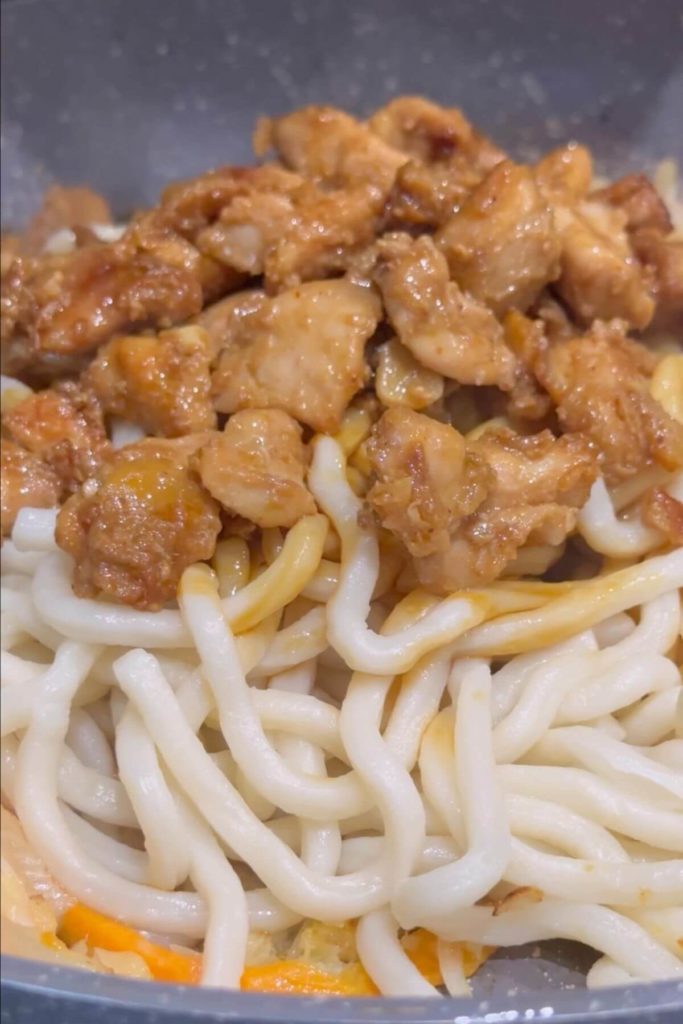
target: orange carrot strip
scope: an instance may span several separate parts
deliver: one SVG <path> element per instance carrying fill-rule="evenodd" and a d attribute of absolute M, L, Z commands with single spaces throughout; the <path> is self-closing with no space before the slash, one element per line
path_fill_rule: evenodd
<path fill-rule="evenodd" d="M 199 980 L 201 971 L 201 956 L 180 953 L 151 942 L 134 930 L 80 903 L 76 903 L 66 911 L 62 917 L 57 935 L 70 947 L 80 940 L 85 940 L 89 950 L 97 948 L 118 952 L 132 952 L 138 954 L 147 965 L 155 980 L 195 985 Z"/>
<path fill-rule="evenodd" d="M 242 990 L 297 995 L 335 995 L 348 997 L 357 996 L 374 996 L 378 994 L 378 990 L 360 964 L 349 965 L 334 973 L 317 968 L 301 960 L 273 962 L 258 966 L 247 967 L 242 975 L 241 984 Z"/>

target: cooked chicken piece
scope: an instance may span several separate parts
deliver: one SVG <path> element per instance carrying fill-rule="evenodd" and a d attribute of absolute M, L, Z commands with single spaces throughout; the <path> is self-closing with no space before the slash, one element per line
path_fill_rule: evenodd
<path fill-rule="evenodd" d="M 364 186 L 325 192 L 308 184 L 289 196 L 251 194 L 238 197 L 225 208 L 216 222 L 198 235 L 197 244 L 205 252 L 235 268 L 254 275 L 263 273 L 267 289 L 272 292 L 296 285 L 305 280 L 327 276 L 345 270 L 351 256 L 374 240 L 384 203 L 370 188 Z"/>
<path fill-rule="evenodd" d="M 667 207 L 651 181 L 644 174 L 631 174 L 607 186 L 592 193 L 591 200 L 605 203 L 621 211 L 626 215 L 626 229 L 631 233 L 644 229 L 653 230 L 665 235 L 671 232 L 673 227 Z"/>
<path fill-rule="evenodd" d="M 653 287 L 656 300 L 656 309 L 652 324 L 653 328 L 672 331 L 677 334 L 679 345 L 683 331 L 683 239 L 672 237 L 663 238 L 658 231 L 650 229 L 641 229 L 634 234 L 632 240 L 633 247 L 639 259 L 653 278 Z"/>
<path fill-rule="evenodd" d="M 398 407 L 387 410 L 373 428 L 366 446 L 374 480 L 366 498 L 369 508 L 382 526 L 398 536 L 410 554 L 419 559 L 437 552 L 441 555 L 448 550 L 452 537 L 463 517 L 473 512 L 482 502 L 492 481 L 491 474 L 483 461 L 467 452 L 464 438 L 451 426 L 414 411 Z"/>
<path fill-rule="evenodd" d="M 239 291 L 207 307 L 192 321 L 206 332 L 212 362 L 221 349 L 231 347 L 240 331 L 242 319 L 258 310 L 267 300 L 265 293 L 258 289 Z"/>
<path fill-rule="evenodd" d="M 544 292 L 529 314 L 540 320 L 548 340 L 552 342 L 558 339 L 576 337 L 580 332 L 579 326 L 570 319 L 565 307 L 548 292 Z"/>
<path fill-rule="evenodd" d="M 463 384 L 494 385 L 509 391 L 515 376 L 515 359 L 505 345 L 500 324 L 485 305 L 461 291 L 457 284 L 449 280 L 447 262 L 428 235 L 413 239 L 407 235 L 386 235 L 378 242 L 378 261 L 375 271 L 375 279 L 381 291 L 387 314 L 402 342 L 422 365 Z"/>
<path fill-rule="evenodd" d="M 484 174 L 505 158 L 505 154 L 489 140 L 477 132 L 458 108 L 445 108 L 417 96 L 403 96 L 395 99 L 377 110 L 368 121 L 368 127 L 393 149 L 407 154 L 427 164 L 444 161 L 456 155 L 464 156 Z"/>
<path fill-rule="evenodd" d="M 197 456 L 196 465 L 203 484 L 228 512 L 242 517 L 263 528 L 293 526 L 302 516 L 316 512 L 315 502 L 304 484 L 306 450 L 301 439 L 301 427 L 286 413 L 276 409 L 246 410 L 235 413 L 228 421 L 222 433 L 213 435 Z"/>
<path fill-rule="evenodd" d="M 493 477 L 486 496 L 475 512 L 464 519 L 453 534 L 448 550 L 415 561 L 418 577 L 423 584 L 435 592 L 448 593 L 463 587 L 483 585 L 497 578 L 515 558 L 524 545 L 559 545 L 574 528 L 579 508 L 585 503 L 597 472 L 597 463 L 590 444 L 579 435 L 567 435 L 556 440 L 548 430 L 532 436 L 520 436 L 505 428 L 486 432 L 466 447 L 471 457 L 479 459 Z"/>
<path fill-rule="evenodd" d="M 195 562 L 211 558 L 221 525 L 217 504 L 188 466 L 189 459 L 208 439 L 208 433 L 175 440 L 145 440 L 121 449 L 100 469 L 94 482 L 67 500 L 58 517 L 56 534 L 57 544 L 75 559 L 73 586 L 79 596 L 91 597 L 101 594 L 111 599 L 140 608 L 156 610 L 175 597 L 177 586 L 184 569 Z"/>
<path fill-rule="evenodd" d="M 380 302 L 372 291 L 344 280 L 333 280 L 308 283 L 272 298 L 252 314 L 244 316 L 235 344 L 221 352 L 212 383 L 215 408 L 222 413 L 248 408 L 275 408 L 283 410 L 315 430 L 329 432 L 337 429 L 344 409 L 365 380 L 364 344 L 374 331 L 381 314 Z"/>
<path fill-rule="evenodd" d="M 640 264 L 631 247 L 625 231 L 625 214 L 601 202 L 582 202 L 576 209 L 556 206 L 555 215 L 561 237 L 561 272 L 555 288 L 578 322 L 589 324 L 595 319 L 621 318 L 637 329 L 647 326 L 653 316 L 654 302 Z"/>
<path fill-rule="evenodd" d="M 106 413 L 135 422 L 147 433 L 159 436 L 176 437 L 216 427 L 216 417 L 210 394 L 210 344 L 208 334 L 199 326 L 185 326 L 170 329 L 154 335 L 120 336 L 107 343 L 99 352 L 83 376 L 84 383 L 97 395 Z"/>
<path fill-rule="evenodd" d="M 66 187 L 55 185 L 48 189 L 44 194 L 41 208 L 32 219 L 21 241 L 22 251 L 25 255 L 38 255 L 50 238 L 58 231 L 65 229 L 89 228 L 93 225 L 103 225 L 110 224 L 112 220 L 110 207 L 104 198 L 89 188 L 85 187 Z"/>
<path fill-rule="evenodd" d="M 64 382 L 52 388 L 31 394 L 14 404 L 2 416 L 3 434 L 50 466 L 59 479 L 64 491 L 71 492 L 93 475 L 110 451 L 101 408 L 94 394 L 73 382 Z"/>
<path fill-rule="evenodd" d="M 514 307 L 524 312 L 537 297 L 543 287 L 558 276 L 560 247 L 552 212 L 541 195 L 530 169 L 506 160 L 496 166 L 466 200 L 460 209 L 436 235 L 437 243 L 446 257 L 452 275 L 461 287 L 488 305 L 499 315 Z"/>
<path fill-rule="evenodd" d="M 593 166 L 590 151 L 582 145 L 573 142 L 548 152 L 536 165 L 534 173 L 536 181 L 544 196 L 551 204 L 555 203 L 571 206 L 586 198 L 591 186 L 593 175 Z"/>
<path fill-rule="evenodd" d="M 507 398 L 507 414 L 526 420 L 539 420 L 548 415 L 552 406 L 549 396 L 543 391 L 529 368 L 538 354 L 543 349 L 545 338 L 543 321 L 532 320 L 515 310 L 511 310 L 506 315 L 503 322 L 505 341 L 510 350 L 517 356 L 514 383 Z"/>
<path fill-rule="evenodd" d="M 384 220 L 388 228 L 424 229 L 435 229 L 443 225 L 457 212 L 468 195 L 482 181 L 484 174 L 469 158 L 460 154 L 456 154 L 449 159 L 429 164 L 416 160 L 411 160 L 399 168 L 385 206 Z"/>
<path fill-rule="evenodd" d="M 644 523 L 661 531 L 671 545 L 683 547 L 683 503 L 672 496 L 662 487 L 653 487 L 648 491 L 643 500 L 641 508 L 641 515 Z"/>
<path fill-rule="evenodd" d="M 302 177 L 274 164 L 267 164 L 259 167 L 246 167 L 226 166 L 184 181 L 171 184 L 162 193 L 160 211 L 165 221 L 186 238 L 194 240 L 198 232 L 214 222 L 228 205 L 239 197 L 246 197 L 256 194 L 263 198 L 270 196 L 286 196 L 301 187 L 304 181 Z"/>
<path fill-rule="evenodd" d="M 0 499 L 1 529 L 3 537 L 10 534 L 19 511 L 22 507 L 52 508 L 58 504 L 62 489 L 59 478 L 52 468 L 37 457 L 10 440 L 3 439 L 1 447 Z"/>
<path fill-rule="evenodd" d="M 417 576 L 422 584 L 439 593 L 484 584 L 498 577 L 525 544 L 560 544 L 575 525 L 577 511 L 586 500 L 598 468 L 590 443 L 576 434 L 557 439 L 548 431 L 524 438 L 507 429 L 490 430 L 469 443 L 453 428 L 415 412 L 388 410 L 374 428 L 366 446 L 375 479 L 367 495 L 368 507 L 383 527 L 396 534 L 414 558 Z"/>
<path fill-rule="evenodd" d="M 375 391 L 381 403 L 386 407 L 397 405 L 417 410 L 423 409 L 440 400 L 444 392 L 444 381 L 442 376 L 426 368 L 418 362 L 407 348 L 396 339 L 392 338 L 377 349 L 377 366 L 375 374 Z"/>
<path fill-rule="evenodd" d="M 657 360 L 641 345 L 625 337 L 623 324 L 616 322 L 609 324 L 597 323 L 586 336 L 560 340 L 548 345 L 534 363 L 535 374 L 557 407 L 558 419 L 566 431 L 580 431 L 590 437 L 598 449 L 604 475 L 608 483 L 615 483 L 637 472 L 653 461 L 671 470 L 683 465 L 683 425 L 676 423 L 649 393 L 649 377 Z"/>
<path fill-rule="evenodd" d="M 279 154 L 286 166 L 316 181 L 335 188 L 342 188 L 358 185 L 369 185 L 385 196 L 391 186 L 398 169 L 406 160 L 406 156 L 385 143 L 368 127 L 342 111 L 331 107 L 308 106 L 276 119 L 262 119 L 257 126 L 254 142 L 257 155 L 263 155 L 272 145 Z"/>

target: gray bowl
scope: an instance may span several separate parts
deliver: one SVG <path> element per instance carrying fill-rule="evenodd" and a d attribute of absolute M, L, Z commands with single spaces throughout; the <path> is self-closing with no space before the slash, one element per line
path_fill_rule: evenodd
<path fill-rule="evenodd" d="M 683 159 L 683 3 L 679 0 L 517 0 L 106 0 L 2 0 L 2 209 L 4 226 L 21 226 L 50 182 L 89 183 L 107 195 L 120 215 L 154 199 L 164 183 L 223 163 L 250 161 L 250 137 L 255 117 L 316 101 L 365 112 L 398 93 L 421 93 L 444 103 L 460 105 L 475 122 L 522 160 L 571 136 L 588 142 L 605 172 L 652 166 L 667 155 Z M 474 999 L 437 1001 L 304 999 L 224 993 L 126 981 L 6 958 L 3 964 L 2 1021 L 11 1024 L 217 1024 L 222 1021 L 314 1022 L 370 1024 L 450 1021 L 463 1024 L 556 1020 L 565 1024 L 601 1020 L 663 1024 L 683 1021 L 683 985 L 669 982 L 587 993 L 582 980 L 590 958 L 579 948 L 554 943 L 539 950 L 516 950 L 489 963 L 476 978 Z"/>

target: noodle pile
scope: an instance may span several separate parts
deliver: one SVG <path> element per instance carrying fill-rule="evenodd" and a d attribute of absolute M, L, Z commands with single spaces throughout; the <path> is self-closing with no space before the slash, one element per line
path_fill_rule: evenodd
<path fill-rule="evenodd" d="M 357 922 L 353 941 L 364 972 L 384 995 L 463 994 L 484 947 L 511 946 L 559 937 L 585 942 L 600 956 L 587 977 L 591 986 L 683 976 L 683 617 L 683 550 L 662 553 L 661 538 L 635 518 L 618 514 L 653 482 L 643 477 L 621 495 L 598 482 L 581 516 L 580 532 L 608 560 L 597 578 L 560 583 L 512 579 L 442 599 L 402 586 L 399 563 L 382 547 L 377 529 L 358 515 L 361 503 L 349 484 L 346 462 L 364 435 L 356 429 L 316 439 L 307 483 L 322 513 L 305 517 L 283 537 L 279 530 L 264 530 L 259 554 L 238 537 L 220 542 L 212 566 L 194 565 L 182 575 L 177 607 L 152 613 L 73 596 L 69 559 L 55 547 L 55 512 L 24 508 L 2 553 L 2 791 L 34 851 L 73 913 L 73 901 L 197 958 L 202 985 L 238 987 L 259 940 L 270 950 L 261 960 L 273 964 L 304 922 Z M 414 928 L 432 935 L 438 971 L 429 977 L 409 950 Z"/>

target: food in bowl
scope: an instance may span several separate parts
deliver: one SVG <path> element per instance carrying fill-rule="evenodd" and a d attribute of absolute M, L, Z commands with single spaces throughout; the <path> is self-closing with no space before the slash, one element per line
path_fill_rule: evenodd
<path fill-rule="evenodd" d="M 683 881 L 682 643 L 683 527 L 683 241 L 675 229 L 678 201 L 642 174 L 596 183 L 590 151 L 572 142 L 531 165 L 517 164 L 455 110 L 400 96 L 362 122 L 334 108 L 310 107 L 256 125 L 254 167 L 222 167 L 166 189 L 157 205 L 116 226 L 103 199 L 88 189 L 53 188 L 30 226 L 3 246 L 2 578 L 3 950 L 133 977 L 284 993 L 429 995 L 465 993 L 469 977 L 495 949 L 562 936 L 596 950 L 589 986 L 681 976 Z"/>

